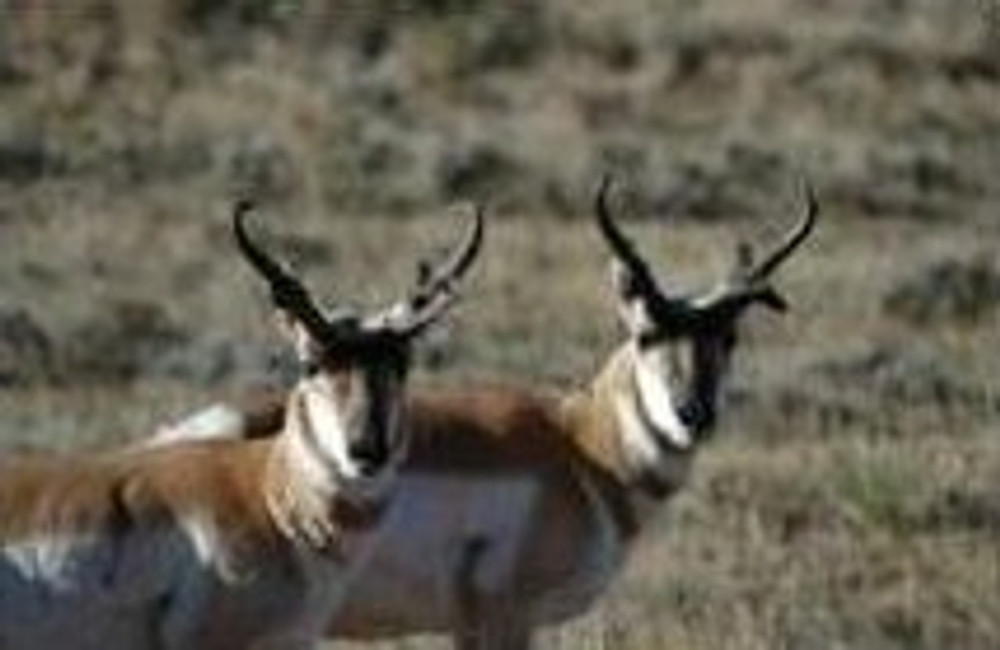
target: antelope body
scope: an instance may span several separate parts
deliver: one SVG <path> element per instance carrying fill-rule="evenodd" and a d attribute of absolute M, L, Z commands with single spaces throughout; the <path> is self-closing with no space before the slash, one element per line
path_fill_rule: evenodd
<path fill-rule="evenodd" d="M 298 647 L 314 635 L 318 620 L 329 615 L 344 579 L 345 558 L 350 557 L 372 521 L 338 521 L 336 540 L 324 549 L 279 530 L 269 498 L 282 492 L 287 470 L 276 463 L 285 434 L 271 441 L 227 442 L 181 445 L 162 451 L 85 459 L 18 458 L 5 461 L 0 468 L 0 491 L 3 546 L 0 552 L 0 648 L 238 648 L 257 640 L 257 647 Z M 313 516 L 306 512 L 287 511 L 281 517 L 289 522 Z"/>
<path fill-rule="evenodd" d="M 242 222 L 248 205 L 239 204 L 233 216 L 239 249 L 266 280 L 305 370 L 283 402 L 275 436 L 256 440 L 213 440 L 134 448 L 89 457 L 28 455 L 0 461 L 0 650 L 38 649 L 220 649 L 309 647 L 319 636 L 342 595 L 348 578 L 364 558 L 408 443 L 402 397 L 412 338 L 441 315 L 453 298 L 449 283 L 464 273 L 478 249 L 483 225 L 479 216 L 463 247 L 414 298 L 370 317 L 321 314 L 302 285 L 249 239 Z"/>
<path fill-rule="evenodd" d="M 597 196 L 597 222 L 615 257 L 618 297 L 628 336 L 587 386 L 567 392 L 500 386 L 411 393 L 406 399 L 412 438 L 409 455 L 399 470 L 399 493 L 384 513 L 370 558 L 327 628 L 329 636 L 376 639 L 426 632 L 450 633 L 458 649 L 521 649 L 529 647 L 533 630 L 583 613 L 602 594 L 626 558 L 636 536 L 661 504 L 683 486 L 698 446 L 713 430 L 718 392 L 736 342 L 736 323 L 749 305 L 759 303 L 780 309 L 785 305 L 767 278 L 811 231 L 818 210 L 810 191 L 806 215 L 796 229 L 762 262 L 754 265 L 745 251 L 733 277 L 707 296 L 682 298 L 665 295 L 633 245 L 611 220 L 606 202 L 607 183 Z M 265 436 L 280 411 L 280 400 L 272 396 L 240 409 L 223 409 L 230 426 L 214 429 L 217 436 Z M 183 422 L 170 435 L 183 438 Z"/>

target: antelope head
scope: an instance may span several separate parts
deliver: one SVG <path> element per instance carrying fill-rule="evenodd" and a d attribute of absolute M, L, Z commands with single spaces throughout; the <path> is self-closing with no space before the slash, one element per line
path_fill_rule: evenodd
<path fill-rule="evenodd" d="M 629 339 L 626 349 L 631 358 L 634 401 L 629 408 L 632 420 L 641 423 L 640 429 L 653 435 L 651 449 L 686 450 L 710 431 L 714 423 L 720 383 L 727 373 L 731 356 L 737 343 L 737 325 L 750 306 L 760 305 L 779 311 L 787 310 L 787 303 L 770 282 L 773 274 L 805 240 L 813 229 L 819 209 L 812 188 L 804 182 L 804 212 L 798 224 L 758 262 L 747 244 L 739 246 L 732 274 L 712 290 L 697 296 L 671 295 L 662 290 L 650 268 L 634 244 L 613 221 L 608 200 L 611 179 L 604 178 L 595 200 L 596 225 L 613 254 L 616 296 Z"/>
<path fill-rule="evenodd" d="M 463 239 L 439 264 L 425 268 L 415 290 L 409 297 L 366 315 L 343 308 L 322 311 L 297 277 L 254 242 L 247 231 L 245 221 L 252 205 L 242 200 L 233 207 L 233 227 L 239 250 L 252 268 L 266 280 L 282 331 L 295 348 L 301 373 L 290 395 L 288 417 L 297 417 L 301 437 L 314 455 L 330 465 L 338 480 L 374 485 L 399 463 L 406 446 L 406 433 L 401 416 L 404 384 L 410 364 L 413 339 L 442 316 L 456 298 L 455 283 L 463 277 L 480 250 L 484 229 L 482 211 L 478 209 Z"/>

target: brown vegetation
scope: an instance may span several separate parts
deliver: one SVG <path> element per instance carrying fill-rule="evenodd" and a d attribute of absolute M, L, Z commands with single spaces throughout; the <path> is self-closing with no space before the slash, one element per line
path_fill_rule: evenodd
<path fill-rule="evenodd" d="M 630 226 L 679 284 L 703 282 L 725 269 L 735 240 L 766 238 L 793 218 L 793 173 L 801 169 L 814 181 L 825 212 L 815 239 L 784 271 L 781 284 L 794 303 L 788 317 L 755 316 L 739 355 L 719 436 L 701 459 L 694 478 L 598 612 L 548 637 L 546 647 L 734 649 L 833 648 L 929 650 L 1000 647 L 1000 129 L 1000 11 L 992 0 L 747 1 L 393 0 L 88 0 L 72 3 L 12 0 L 0 4 L 0 431 L 6 447 L 99 447 L 148 434 L 155 424 L 261 381 L 282 381 L 262 294 L 238 264 L 226 227 L 228 201 L 238 191 L 258 196 L 270 232 L 328 297 L 404 284 L 410 274 L 385 260 L 408 258 L 448 230 L 449 207 L 474 198 L 493 206 L 490 240 L 454 326 L 424 347 L 424 382 L 499 376 L 533 382 L 580 383 L 617 340 L 602 251 L 589 220 L 590 195 L 600 173 L 611 168 L 626 181 Z"/>

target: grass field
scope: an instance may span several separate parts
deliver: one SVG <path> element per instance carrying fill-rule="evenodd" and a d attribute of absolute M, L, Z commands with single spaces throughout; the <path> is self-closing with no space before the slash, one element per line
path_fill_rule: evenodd
<path fill-rule="evenodd" d="M 795 174 L 810 177 L 823 205 L 822 223 L 810 244 L 784 269 L 780 284 L 794 306 L 784 318 L 762 313 L 749 318 L 717 438 L 704 450 L 690 484 L 646 538 L 615 588 L 592 615 L 545 636 L 544 648 L 743 650 L 838 648 L 856 650 L 984 650 L 1000 648 L 1000 44 L 1000 9 L 994 0 L 663 0 L 516 0 L 355 1 L 285 0 L 82 0 L 70 3 L 0 0 L 0 438 L 4 448 L 100 448 L 149 434 L 157 424 L 264 381 L 280 381 L 282 358 L 261 288 L 233 253 L 226 206 L 237 192 L 261 199 L 260 225 L 324 296 L 376 303 L 406 289 L 419 256 L 452 240 L 471 199 L 491 206 L 489 240 L 460 309 L 423 347 L 418 383 L 502 379 L 567 386 L 584 383 L 619 339 L 607 279 L 607 257 L 588 218 L 593 185 L 606 169 L 619 175 L 625 223 L 672 286 L 704 287 L 725 272 L 737 240 L 768 241 L 797 217 Z M 422 640 L 387 647 L 428 647 Z"/>

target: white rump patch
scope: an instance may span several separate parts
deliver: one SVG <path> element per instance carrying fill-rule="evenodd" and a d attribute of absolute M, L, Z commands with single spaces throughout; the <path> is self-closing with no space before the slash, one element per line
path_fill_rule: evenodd
<path fill-rule="evenodd" d="M 175 423 L 161 427 L 148 442 L 148 446 L 154 447 L 182 442 L 237 439 L 241 437 L 246 427 L 245 417 L 239 411 L 225 404 L 216 404 L 197 412 Z"/>

